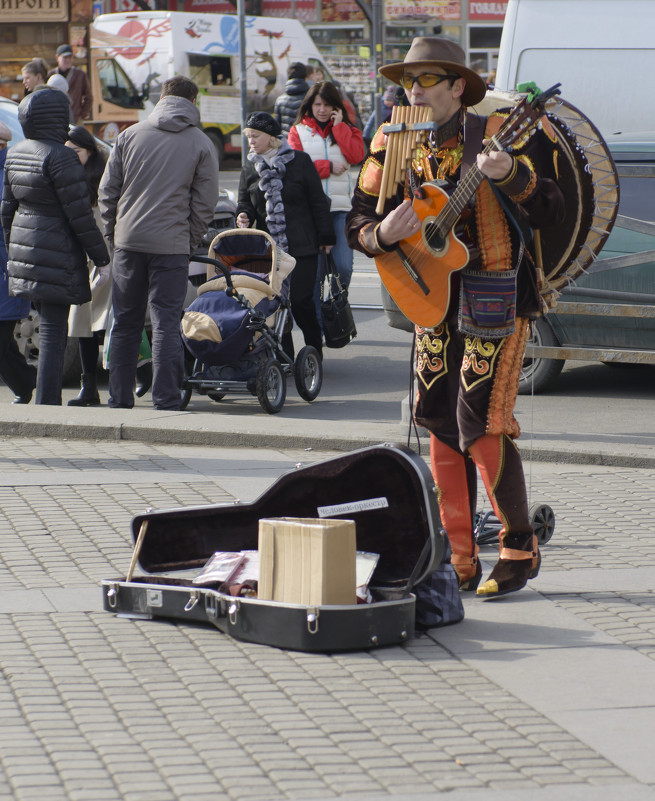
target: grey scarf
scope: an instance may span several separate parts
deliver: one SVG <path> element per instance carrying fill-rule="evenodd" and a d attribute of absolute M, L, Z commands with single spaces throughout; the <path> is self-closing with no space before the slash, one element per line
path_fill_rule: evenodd
<path fill-rule="evenodd" d="M 269 232 L 281 250 L 287 251 L 288 245 L 286 234 L 286 220 L 282 196 L 283 179 L 286 173 L 286 165 L 295 157 L 295 152 L 285 140 L 272 157 L 267 160 L 263 155 L 250 152 L 247 157 L 253 164 L 260 178 L 259 187 L 264 194 L 266 202 L 266 224 Z"/>

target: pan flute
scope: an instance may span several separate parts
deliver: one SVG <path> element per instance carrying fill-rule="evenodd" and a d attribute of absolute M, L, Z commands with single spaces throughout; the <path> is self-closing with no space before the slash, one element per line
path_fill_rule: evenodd
<path fill-rule="evenodd" d="M 437 129 L 432 109 L 426 106 L 393 106 L 390 123 L 383 125 L 383 131 L 388 137 L 380 192 L 376 210 L 377 215 L 383 214 L 385 202 L 395 194 L 398 184 L 402 180 L 406 170 L 412 160 L 415 150 L 429 132 Z"/>

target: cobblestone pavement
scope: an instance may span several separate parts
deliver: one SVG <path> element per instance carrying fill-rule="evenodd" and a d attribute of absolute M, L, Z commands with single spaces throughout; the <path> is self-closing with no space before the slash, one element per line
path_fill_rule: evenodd
<path fill-rule="evenodd" d="M 100 580 L 124 576 L 131 554 L 130 520 L 147 507 L 162 508 L 229 501 L 243 488 L 254 499 L 274 477 L 297 463 L 327 456 L 320 453 L 227 451 L 136 443 L 6 439 L 0 457 L 0 801 L 192 801 L 367 798 L 422 798 L 449 791 L 450 797 L 519 798 L 592 798 L 614 786 L 616 799 L 653 790 L 653 767 L 631 770 L 632 762 L 561 722 L 565 717 L 522 690 L 452 646 L 483 629 L 487 636 L 507 629 L 475 626 L 497 617 L 527 623 L 540 604 L 549 616 L 576 622 L 608 653 L 644 657 L 649 666 L 655 655 L 655 595 L 649 582 L 655 562 L 655 546 L 651 529 L 655 476 L 646 470 L 532 464 L 528 477 L 533 498 L 553 505 L 557 519 L 555 537 L 545 548 L 543 568 L 535 586 L 503 602 L 488 603 L 466 598 L 467 621 L 398 647 L 338 655 L 302 654 L 236 642 L 208 627 L 121 618 L 102 611 Z M 654 713 L 654 689 L 633 706 Z M 649 674 L 632 676 L 632 681 L 654 684 L 655 665 Z M 488 655 L 499 643 L 489 642 L 476 643 Z M 494 562 L 494 548 L 483 548 L 486 563 Z M 531 645 L 515 634 L 517 652 Z M 608 674 L 608 690 L 617 677 Z"/>

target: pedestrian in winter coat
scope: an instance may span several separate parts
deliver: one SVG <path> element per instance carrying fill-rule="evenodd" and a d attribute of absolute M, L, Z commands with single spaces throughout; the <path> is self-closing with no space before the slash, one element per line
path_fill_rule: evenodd
<path fill-rule="evenodd" d="M 55 74 L 62 75 L 67 81 L 74 122 L 78 124 L 91 117 L 92 101 L 92 95 L 89 79 L 85 71 L 73 65 L 73 50 L 71 45 L 65 44 L 57 47 L 56 56 L 58 67 L 48 73 L 48 78 Z"/>
<path fill-rule="evenodd" d="M 68 406 L 100 406 L 101 402 L 97 388 L 97 375 L 100 346 L 107 326 L 111 304 L 110 264 L 98 269 L 91 265 L 91 302 L 71 308 L 68 324 L 68 335 L 78 339 L 82 372 L 82 381 L 81 390 L 78 396 L 68 401 Z M 84 169 L 92 205 L 97 223 L 101 226 L 101 221 L 98 208 L 98 188 L 109 154 L 109 149 L 98 143 L 92 134 L 81 125 L 70 130 L 66 145 L 76 153 Z"/>
<path fill-rule="evenodd" d="M 286 136 L 296 119 L 297 113 L 310 87 L 306 80 L 307 74 L 307 66 L 300 62 L 295 62 L 289 65 L 287 72 L 287 80 L 284 91 L 276 100 L 274 110 L 274 116 L 280 126 L 282 135 Z"/>
<path fill-rule="evenodd" d="M 311 157 L 322 184 L 323 190 L 330 200 L 330 210 L 336 237 L 336 244 L 332 253 L 342 286 L 347 289 L 351 280 L 353 269 L 353 252 L 347 241 L 345 231 L 345 218 L 351 207 L 351 199 L 356 183 L 356 177 L 351 171 L 351 165 L 359 164 L 364 158 L 365 150 L 361 131 L 351 122 L 339 91 L 333 83 L 326 81 L 313 85 L 301 105 L 294 125 L 290 130 L 288 140 L 292 148 L 306 152 Z M 325 265 L 318 271 L 315 297 L 317 301 L 325 274 Z"/>
<path fill-rule="evenodd" d="M 319 248 L 329 252 L 335 243 L 335 239 L 328 201 L 310 157 L 306 154 L 292 149 L 286 141 L 280 139 L 281 133 L 280 126 L 272 116 L 264 112 L 255 112 L 248 118 L 244 132 L 249 141 L 250 151 L 240 177 L 237 211 L 237 226 L 243 228 L 253 225 L 270 233 L 280 248 L 296 259 L 296 265 L 290 277 L 290 299 L 293 318 L 302 331 L 306 345 L 314 346 L 322 355 L 322 336 L 317 317 L 314 298 Z M 287 332 L 283 339 L 283 348 L 290 357 L 294 352 L 291 333 Z"/>
<path fill-rule="evenodd" d="M 0 213 L 8 252 L 9 291 L 12 296 L 29 299 L 38 306 L 40 314 L 40 343 L 36 395 L 36 404 L 61 405 L 61 390 L 68 315 L 71 305 L 91 300 L 87 255 L 99 268 L 109 262 L 108 250 L 94 219 L 84 172 L 78 156 L 65 145 L 68 134 L 68 101 L 64 94 L 51 88 L 43 88 L 23 98 L 17 113 L 26 139 L 12 147 L 6 159 L 3 200 Z"/>
<path fill-rule="evenodd" d="M 212 220 L 218 196 L 218 161 L 212 141 L 199 129 L 200 115 L 195 103 L 198 92 L 196 84 L 184 75 L 164 81 L 159 101 L 147 119 L 126 129 L 117 138 L 100 185 L 99 202 L 106 235 L 114 247 L 112 270 L 112 303 L 114 316 L 109 359 L 109 407 L 132 408 L 134 404 L 133 392 L 139 350 L 148 302 L 151 314 L 153 371 L 152 400 L 154 408 L 176 410 L 180 408 L 183 373 L 183 348 L 179 330 L 188 281 L 189 257 L 196 249 Z"/>
<path fill-rule="evenodd" d="M 16 396 L 13 402 L 23 404 L 30 402 L 36 381 L 36 369 L 28 365 L 24 356 L 19 349 L 14 334 L 16 322 L 28 316 L 30 308 L 30 300 L 11 297 L 8 292 L 7 253 L 1 227 L 0 229 L 0 377 Z M 7 151 L 7 144 L 12 138 L 11 130 L 0 121 L 0 186 L 4 173 L 4 168 Z"/>

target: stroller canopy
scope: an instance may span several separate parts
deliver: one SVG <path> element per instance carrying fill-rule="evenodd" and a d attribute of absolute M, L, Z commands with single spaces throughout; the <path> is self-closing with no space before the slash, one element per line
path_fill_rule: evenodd
<path fill-rule="evenodd" d="M 251 229 L 235 229 L 222 232 L 215 237 L 209 248 L 208 256 L 219 261 L 230 271 L 243 271 L 263 276 L 276 296 L 280 294 L 284 282 L 295 266 L 295 259 L 278 247 L 273 239 L 267 232 Z M 213 265 L 207 265 L 207 279 L 211 280 L 221 274 Z"/>

